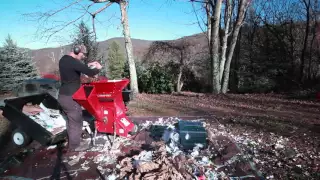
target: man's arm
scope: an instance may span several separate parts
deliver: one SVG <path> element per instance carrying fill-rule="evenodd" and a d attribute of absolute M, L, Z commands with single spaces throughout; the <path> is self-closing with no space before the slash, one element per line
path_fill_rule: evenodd
<path fill-rule="evenodd" d="M 88 76 L 92 77 L 99 73 L 101 71 L 99 70 L 95 68 L 96 69 L 91 69 L 87 66 L 79 61 L 73 61 L 76 63 L 73 63 L 74 67 L 76 70 L 77 71 L 82 73 Z"/>

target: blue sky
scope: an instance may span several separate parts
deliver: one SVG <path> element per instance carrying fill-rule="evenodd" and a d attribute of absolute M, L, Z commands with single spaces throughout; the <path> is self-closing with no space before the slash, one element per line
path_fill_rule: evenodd
<path fill-rule="evenodd" d="M 169 40 L 202 32 L 196 23 L 196 19 L 191 4 L 183 0 L 178 0 L 165 3 L 170 0 L 130 0 L 130 5 L 128 10 L 129 14 L 129 21 L 131 33 L 131 37 L 134 38 L 149 40 Z M 73 0 L 11 0 L 9 1 L 1 0 L 0 5 L 0 47 L 9 33 L 19 46 L 34 49 L 50 47 L 54 47 L 70 43 L 70 38 L 74 33 L 75 26 L 71 25 L 53 36 L 47 44 L 47 38 L 41 39 L 38 38 L 37 29 L 39 26 L 39 22 L 33 20 L 31 16 L 25 16 L 22 14 L 41 12 L 45 12 L 57 10 L 73 2 Z M 98 41 L 109 39 L 115 37 L 119 37 L 123 36 L 120 21 L 120 13 L 118 4 L 114 4 L 97 16 L 96 26 Z M 54 16 L 53 19 L 50 19 L 47 27 L 57 25 L 55 22 L 68 22 L 73 20 L 80 16 L 83 11 L 79 5 L 75 5 Z M 91 13 L 103 6 L 103 4 L 96 4 L 90 9 Z M 83 20 L 91 25 L 90 16 L 85 16 Z M 82 0 L 82 5 L 85 6 L 91 3 L 89 0 Z"/>

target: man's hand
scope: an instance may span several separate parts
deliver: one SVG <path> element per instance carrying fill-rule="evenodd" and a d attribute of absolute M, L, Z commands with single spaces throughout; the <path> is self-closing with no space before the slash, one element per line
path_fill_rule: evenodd
<path fill-rule="evenodd" d="M 89 63 L 88 62 L 88 66 L 94 66 L 95 68 L 100 70 L 101 68 L 102 70 L 102 67 L 100 63 L 96 61 L 93 62 Z"/>

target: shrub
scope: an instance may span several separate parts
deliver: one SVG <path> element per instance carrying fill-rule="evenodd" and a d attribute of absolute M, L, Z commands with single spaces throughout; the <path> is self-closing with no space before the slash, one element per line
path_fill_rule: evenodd
<path fill-rule="evenodd" d="M 173 78 L 170 72 L 170 69 L 167 68 L 162 66 L 158 63 L 154 63 L 149 66 L 145 68 L 141 66 L 137 63 L 137 69 L 136 67 L 138 82 L 138 84 L 140 92 L 157 94 L 158 93 L 170 93 L 174 91 L 174 85 L 172 80 Z M 125 68 L 124 77 L 129 77 L 128 64 L 126 64 Z"/>

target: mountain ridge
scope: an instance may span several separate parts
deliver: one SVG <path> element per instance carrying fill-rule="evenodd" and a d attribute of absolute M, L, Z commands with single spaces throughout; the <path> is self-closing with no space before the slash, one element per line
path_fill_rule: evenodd
<path fill-rule="evenodd" d="M 55 72 L 58 68 L 58 63 L 60 58 L 71 50 L 71 44 L 58 47 L 50 47 L 38 49 L 31 49 L 30 54 L 35 62 L 41 74 L 42 73 L 51 73 Z M 146 40 L 140 39 L 131 38 L 133 50 L 134 57 L 139 59 L 143 57 L 148 50 L 152 42 L 155 42 L 155 40 Z M 107 47 L 114 41 L 120 44 L 121 49 L 125 54 L 125 44 L 124 37 L 114 37 L 97 43 L 99 44 L 98 48 L 100 53 L 103 53 L 103 57 L 107 57 L 108 55 Z M 195 35 L 186 36 L 173 40 L 156 40 L 157 41 L 174 41 L 185 38 L 190 39 L 197 37 L 203 39 L 204 35 L 203 33 L 193 34 Z"/>

